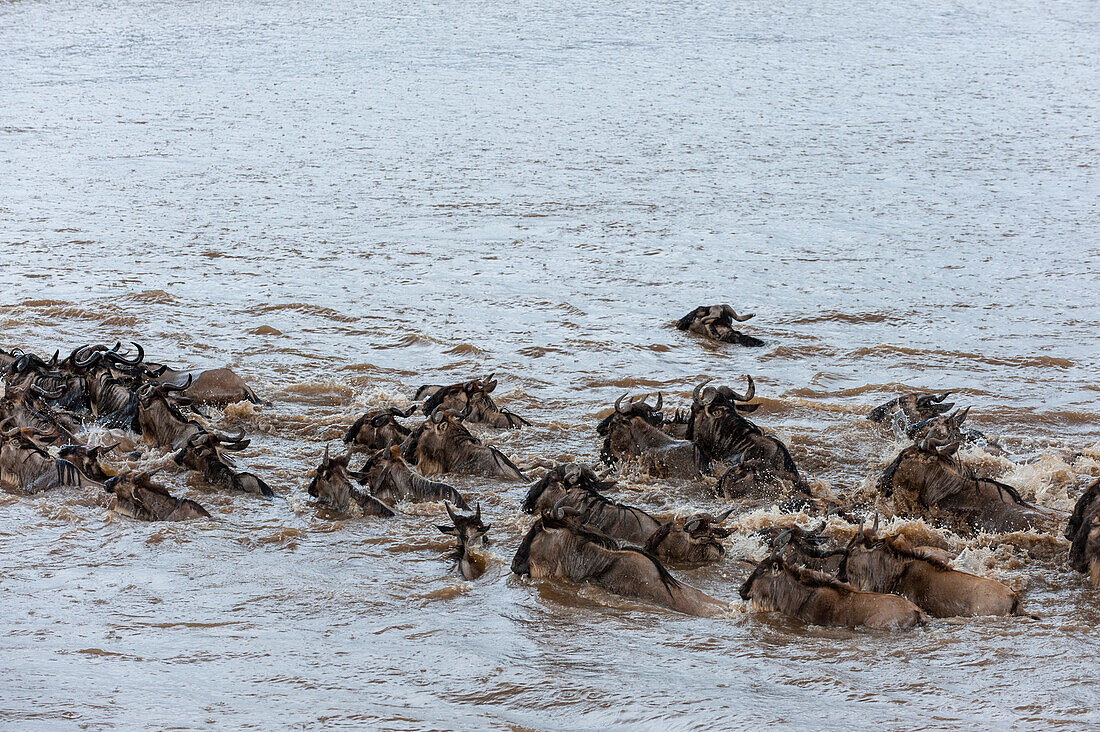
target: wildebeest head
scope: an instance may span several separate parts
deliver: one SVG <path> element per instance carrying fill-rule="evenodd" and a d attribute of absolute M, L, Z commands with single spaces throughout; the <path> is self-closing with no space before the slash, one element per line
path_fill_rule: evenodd
<path fill-rule="evenodd" d="M 415 405 L 405 411 L 392 407 L 372 410 L 359 418 L 349 429 L 343 438 L 344 443 L 354 443 L 376 450 L 386 449 L 394 445 L 399 445 L 411 434 L 412 430 L 398 422 L 396 418 L 408 418 L 417 409 Z"/>
<path fill-rule="evenodd" d="M 628 395 L 624 394 L 615 401 L 614 411 L 600 422 L 597 427 L 597 433 L 602 436 L 608 435 L 614 426 L 629 423 L 633 418 L 638 418 L 655 427 L 660 428 L 665 421 L 661 409 L 663 405 L 663 393 L 658 392 L 656 404 L 652 405 L 648 404 L 648 395 L 640 399 L 632 398 L 630 402 L 624 405 L 623 401 Z"/>
<path fill-rule="evenodd" d="M 436 409 L 409 437 L 402 446 L 402 452 L 405 459 L 424 475 L 432 475 L 449 472 L 456 472 L 515 480 L 525 480 L 523 473 L 505 455 L 495 448 L 482 444 L 460 421 L 461 417 L 443 409 Z"/>
<path fill-rule="evenodd" d="M 367 478 L 364 474 L 348 471 L 350 454 L 334 457 L 330 456 L 327 444 L 321 464 L 315 469 L 313 477 L 307 488 L 308 494 L 331 506 L 338 511 L 346 511 L 353 499 L 362 507 L 364 515 L 391 517 L 396 515 L 395 511 L 385 503 L 363 491 L 358 490 L 352 483 L 353 478 L 357 480 Z"/>
<path fill-rule="evenodd" d="M 950 411 L 954 407 L 954 403 L 945 403 L 946 398 L 952 393 L 948 391 L 941 394 L 929 393 L 909 393 L 891 400 L 872 410 L 868 415 L 868 419 L 876 422 L 885 423 L 897 418 L 902 420 L 904 425 L 912 425 Z"/>
<path fill-rule="evenodd" d="M 91 448 L 80 445 L 66 445 L 61 447 L 58 452 L 59 457 L 76 465 L 86 476 L 98 482 L 104 482 L 113 477 L 114 472 L 103 466 L 99 461 L 102 455 L 115 449 L 119 443 L 112 445 L 102 445 Z"/>
<path fill-rule="evenodd" d="M 500 409 L 489 394 L 498 386 L 494 373 L 483 379 L 476 379 L 440 388 L 428 397 L 423 406 L 423 414 L 428 415 L 439 409 L 456 413 L 469 423 L 487 424 L 499 428 L 517 428 L 530 423 L 506 409 Z"/>
<path fill-rule="evenodd" d="M 729 536 L 731 531 L 720 526 L 732 512 L 732 508 L 716 518 L 708 513 L 701 513 L 665 522 L 647 541 L 646 548 L 650 553 L 664 560 L 683 563 L 698 564 L 716 561 L 726 554 L 720 540 Z"/>
<path fill-rule="evenodd" d="M 482 522 L 480 504 L 476 504 L 474 515 L 464 515 L 454 513 L 449 502 L 445 502 L 445 507 L 452 522 L 452 525 L 437 525 L 437 529 L 442 533 L 454 536 L 458 539 L 458 554 L 460 558 L 466 554 L 469 548 L 488 544 L 487 534 L 492 526 Z"/>
<path fill-rule="evenodd" d="M 707 379 L 694 388 L 690 422 L 686 438 L 692 441 L 709 456 L 715 459 L 725 459 L 738 452 L 737 448 L 746 433 L 761 433 L 758 427 L 740 415 L 755 412 L 759 404 L 748 404 L 755 396 L 755 383 L 750 375 L 746 375 L 748 386 L 743 396 L 727 386 L 713 387 L 706 386 L 712 379 Z"/>
<path fill-rule="evenodd" d="M 908 428 L 906 432 L 908 437 L 918 443 L 924 442 L 930 438 L 943 445 L 965 441 L 966 437 L 963 432 L 962 425 L 970 410 L 970 406 L 948 414 L 941 414 L 918 423 Z"/>
<path fill-rule="evenodd" d="M 575 490 L 599 494 L 614 487 L 614 482 L 602 481 L 592 469 L 586 465 L 574 463 L 563 463 L 551 469 L 537 482 L 529 490 L 522 506 L 523 511 L 530 514 L 548 510 L 556 504 L 569 492 Z"/>
<path fill-rule="evenodd" d="M 104 484 L 104 491 L 115 494 L 111 507 L 116 511 L 133 518 L 150 521 L 163 520 L 171 521 L 205 517 L 210 517 L 209 513 L 200 505 L 194 501 L 175 497 L 170 494 L 166 487 L 151 480 L 150 473 L 130 471 L 108 478 Z"/>
<path fill-rule="evenodd" d="M 729 304 L 697 307 L 675 323 L 678 329 L 692 332 L 721 342 L 736 343 L 745 346 L 764 346 L 763 341 L 742 333 L 734 327 L 734 322 L 744 322 L 754 317 L 751 313 L 743 316 L 739 315 Z"/>

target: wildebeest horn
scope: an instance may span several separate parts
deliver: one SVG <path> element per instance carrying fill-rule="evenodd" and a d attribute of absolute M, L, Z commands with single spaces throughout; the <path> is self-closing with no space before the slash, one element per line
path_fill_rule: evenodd
<path fill-rule="evenodd" d="M 444 501 L 445 508 L 448 514 L 451 519 L 457 526 L 458 520 L 455 514 L 452 510 L 450 503 L 448 501 Z"/>
<path fill-rule="evenodd" d="M 480 523 L 481 519 L 481 514 L 480 503 L 478 502 L 475 507 L 475 514 L 474 518 Z"/>
<path fill-rule="evenodd" d="M 417 408 L 417 407 L 414 403 L 407 411 L 403 412 L 397 407 L 390 407 L 389 411 L 394 417 L 398 416 L 403 418 L 407 418 L 413 414 Z"/>
<path fill-rule="evenodd" d="M 773 555 L 778 555 L 786 546 L 791 540 L 793 533 L 793 529 L 788 528 L 776 536 L 771 542 L 773 549 Z"/>
<path fill-rule="evenodd" d="M 188 374 L 186 382 L 181 386 L 175 386 L 167 383 L 162 385 L 161 388 L 166 392 L 182 392 L 187 390 L 193 383 L 193 375 Z"/>
<path fill-rule="evenodd" d="M 660 411 L 663 405 L 663 393 L 659 391 L 657 395 L 657 400 L 656 404 L 654 408 L 655 411 Z"/>
<path fill-rule="evenodd" d="M 78 347 L 72 351 L 69 355 L 66 360 L 70 365 L 75 365 L 76 360 L 78 355 L 83 349 L 88 347 L 87 345 L 83 345 Z"/>
<path fill-rule="evenodd" d="M 108 357 L 114 362 L 126 365 L 135 366 L 141 363 L 144 359 L 144 351 L 140 344 L 135 342 L 131 342 L 137 350 L 137 355 L 132 359 L 128 359 L 113 351 L 108 353 Z"/>
<path fill-rule="evenodd" d="M 721 524 L 733 513 L 734 509 L 735 508 L 731 507 L 724 513 L 714 519 L 714 523 Z"/>
<path fill-rule="evenodd" d="M 726 304 L 722 308 L 725 313 L 729 314 L 734 321 L 740 322 L 744 322 L 754 317 L 753 312 L 744 316 L 739 316 L 730 305 Z"/>
<path fill-rule="evenodd" d="M 100 351 L 96 350 L 91 345 L 87 345 L 80 348 L 75 352 L 77 358 L 73 361 L 73 365 L 79 368 L 86 368 L 95 362 L 100 357 Z M 86 357 L 82 357 L 81 354 L 88 349 L 92 349 Z"/>
<path fill-rule="evenodd" d="M 47 364 L 48 368 L 53 369 L 57 365 L 59 354 L 59 348 L 53 355 L 49 363 Z"/>
<path fill-rule="evenodd" d="M 117 352 L 121 347 L 121 341 L 116 341 L 116 344 L 109 350 L 112 352 Z"/>
<path fill-rule="evenodd" d="M 966 418 L 971 408 L 972 407 L 968 406 L 961 410 L 957 411 L 953 418 L 956 425 L 961 425 Z"/>
<path fill-rule="evenodd" d="M 930 400 L 936 403 L 941 403 L 953 392 L 947 391 L 937 396 L 933 395 Z"/>
<path fill-rule="evenodd" d="M 326 442 L 325 449 L 323 458 L 323 462 L 328 462 L 330 459 L 330 447 Z"/>
<path fill-rule="evenodd" d="M 622 401 L 628 396 L 628 393 L 625 393 L 617 399 L 614 405 L 615 411 L 619 413 L 623 413 L 620 406 Z"/>
<path fill-rule="evenodd" d="M 714 379 L 712 378 L 707 378 L 702 382 L 695 387 L 692 393 L 693 401 L 699 402 L 701 397 L 701 392 L 704 386 Z"/>
<path fill-rule="evenodd" d="M 748 382 L 748 387 L 746 392 L 743 396 L 734 391 L 730 390 L 733 395 L 733 397 L 736 401 L 747 402 L 754 398 L 755 394 L 755 385 L 751 375 L 746 374 L 745 377 Z"/>
<path fill-rule="evenodd" d="M 437 407 L 431 414 L 429 417 L 431 422 L 434 424 L 438 424 L 444 420 L 445 415 L 440 407 Z"/>
<path fill-rule="evenodd" d="M 48 392 L 40 386 L 36 384 L 31 386 L 30 391 L 35 394 L 47 399 L 58 399 L 64 392 L 64 387 L 62 386 L 51 392 Z"/>
<path fill-rule="evenodd" d="M 879 526 L 879 521 L 880 517 L 877 511 L 875 513 L 873 526 L 872 527 L 872 533 L 877 535 Z"/>

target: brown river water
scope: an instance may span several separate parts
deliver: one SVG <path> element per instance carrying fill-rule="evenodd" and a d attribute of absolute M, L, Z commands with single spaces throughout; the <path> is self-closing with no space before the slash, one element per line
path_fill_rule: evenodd
<path fill-rule="evenodd" d="M 776 508 L 736 516 L 723 563 L 674 574 L 731 603 L 728 615 L 708 620 L 682 616 L 586 588 L 516 579 L 508 564 L 531 518 L 518 512 L 526 485 L 448 477 L 480 503 L 492 527 L 487 576 L 468 583 L 454 573 L 438 504 L 408 505 L 396 520 L 338 516 L 316 509 L 304 488 L 321 455 L 368 406 L 407 403 L 416 386 L 498 373 L 497 400 L 534 423 L 519 432 L 478 431 L 523 466 L 562 460 L 599 461 L 595 423 L 620 394 L 663 391 L 670 407 L 687 406 L 693 384 L 710 375 L 739 389 L 751 372 L 763 405 L 753 419 L 782 437 L 814 486 L 858 502 L 902 445 L 863 419 L 868 409 L 906 389 L 953 389 L 975 425 L 1006 445 L 1008 458 L 970 450 L 966 458 L 1040 503 L 1067 509 L 1100 468 L 1100 184 L 1100 19 L 1095 2 L 725 3 L 218 2 L 2 0 L 0 20 L 0 345 L 50 353 L 86 342 L 141 341 L 152 359 L 189 367 L 232 366 L 271 404 L 214 410 L 212 422 L 254 438 L 239 461 L 275 487 L 275 501 L 209 492 L 151 448 L 137 463 L 210 510 L 214 520 L 151 525 L 110 514 L 97 491 L 0 496 L 0 726 L 13 729 L 255 727 L 577 729 L 1081 727 L 1100 724 L 1100 593 L 1069 569 L 1061 536 L 962 537 L 912 521 L 888 526 L 960 551 L 956 566 L 1010 583 L 1039 618 L 940 620 L 912 632 L 874 633 L 812 627 L 747 609 L 737 596 L 746 558 L 765 556 L 751 530 L 787 519 Z M 768 343 L 761 350 L 712 345 L 670 326 L 693 306 L 715 301 L 758 314 L 745 328 Z M 720 507 L 706 485 L 671 484 L 626 472 L 614 497 L 662 514 Z"/>

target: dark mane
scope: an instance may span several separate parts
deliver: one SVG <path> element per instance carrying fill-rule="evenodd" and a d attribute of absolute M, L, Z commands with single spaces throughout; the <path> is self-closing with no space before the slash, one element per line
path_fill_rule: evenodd
<path fill-rule="evenodd" d="M 907 451 L 913 448 L 907 448 L 900 452 L 889 466 L 884 471 L 878 482 L 878 489 L 879 493 L 886 497 L 891 497 L 893 493 L 892 481 L 895 473 Z"/>
<path fill-rule="evenodd" d="M 1084 520 L 1086 514 L 1100 495 L 1100 479 L 1098 479 L 1088 486 L 1076 503 L 1065 531 L 1065 538 L 1073 540 L 1080 528 Z"/>

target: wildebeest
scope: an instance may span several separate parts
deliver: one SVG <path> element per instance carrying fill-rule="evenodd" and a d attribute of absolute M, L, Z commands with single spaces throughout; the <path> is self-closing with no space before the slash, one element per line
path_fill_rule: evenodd
<path fill-rule="evenodd" d="M 242 378 L 229 368 L 216 368 L 195 372 L 179 371 L 172 369 L 166 369 L 157 377 L 160 382 L 177 387 L 183 386 L 183 393 L 197 404 L 224 405 L 242 401 L 246 401 L 258 404 L 262 403 L 255 393 Z"/>
<path fill-rule="evenodd" d="M 438 408 L 412 433 L 402 446 L 403 457 L 424 475 L 434 475 L 449 472 L 500 478 L 507 480 L 526 480 L 525 476 L 515 464 L 496 448 L 484 445 L 465 428 L 456 416 Z"/>
<path fill-rule="evenodd" d="M 734 327 L 733 322 L 744 322 L 754 317 L 754 314 L 739 316 L 729 304 L 697 307 L 678 321 L 675 326 L 680 330 L 688 331 L 716 341 L 737 344 L 742 346 L 757 347 L 765 345 L 761 340 L 743 333 Z"/>
<path fill-rule="evenodd" d="M 1089 576 L 1090 582 L 1095 586 L 1100 587 L 1100 478 L 1091 484 L 1077 501 L 1065 531 L 1065 537 L 1071 541 L 1070 556 L 1070 564 L 1073 569 Z"/>
<path fill-rule="evenodd" d="M 978 430 L 962 426 L 969 413 L 970 407 L 947 414 L 942 414 L 925 420 L 909 427 L 905 431 L 907 437 L 917 443 L 921 442 L 934 433 L 939 435 L 941 440 L 946 444 L 957 441 L 972 445 L 980 445 L 991 454 L 1000 455 L 1004 453 L 1003 448 Z"/>
<path fill-rule="evenodd" d="M 733 466 L 719 481 L 719 491 L 728 499 L 754 496 L 772 481 L 784 481 L 808 496 L 809 491 L 799 474 L 797 467 L 786 446 L 777 438 L 768 434 L 741 414 L 756 411 L 758 405 L 748 403 L 755 397 L 755 385 L 751 376 L 745 375 L 749 386 L 743 396 L 726 386 L 707 388 L 708 378 L 694 388 L 691 420 L 687 437 L 710 461 L 727 461 Z"/>
<path fill-rule="evenodd" d="M 945 445 L 937 434 L 931 434 L 920 443 L 903 450 L 885 470 L 878 483 L 878 490 L 890 503 L 895 514 L 919 516 L 931 520 L 946 520 L 955 528 L 973 531 L 1006 532 L 1039 529 L 1051 531 L 1064 520 L 1064 513 L 1024 501 L 1015 488 L 995 480 L 976 477 L 971 470 L 952 458 L 961 443 L 957 441 Z"/>
<path fill-rule="evenodd" d="M 68 419 L 64 414 L 49 407 L 45 400 L 51 395 L 36 384 L 25 387 L 8 386 L 5 394 L 0 400 L 0 423 L 6 426 L 33 430 L 38 441 L 44 444 L 52 445 L 76 442 L 77 421 Z"/>
<path fill-rule="evenodd" d="M 498 407 L 490 395 L 497 385 L 494 373 L 483 379 L 474 379 L 464 382 L 447 386 L 423 385 L 416 391 L 415 399 L 426 399 L 422 408 L 423 414 L 429 415 L 438 409 L 452 412 L 462 417 L 468 423 L 486 424 L 493 427 L 512 429 L 531 424 L 512 412 Z"/>
<path fill-rule="evenodd" d="M 729 536 L 730 530 L 720 526 L 734 510 L 730 509 L 716 517 L 706 512 L 680 517 L 664 522 L 646 542 L 645 549 L 662 561 L 684 564 L 701 564 L 717 561 L 723 557 L 726 551 L 720 540 Z"/>
<path fill-rule="evenodd" d="M 777 611 L 809 624 L 855 628 L 864 627 L 875 629 L 901 629 L 913 627 L 926 621 L 926 615 L 909 600 L 895 595 L 863 592 L 824 573 L 806 568 L 791 566 L 776 551 L 770 556 L 759 563 L 740 588 L 740 596 L 759 611 Z"/>
<path fill-rule="evenodd" d="M 616 400 L 613 412 L 597 425 L 597 433 L 604 437 L 600 458 L 610 466 L 620 461 L 637 459 L 645 471 L 653 475 L 666 478 L 693 479 L 710 470 L 705 456 L 690 441 L 675 439 L 660 429 L 663 419 L 659 412 L 663 397 L 659 394 L 656 406 L 650 406 L 645 399 L 631 402 L 624 406 L 625 394 Z"/>
<path fill-rule="evenodd" d="M 849 544 L 838 571 L 839 579 L 865 591 L 889 593 L 905 597 L 933 617 L 941 617 L 1020 614 L 1018 596 L 1001 582 L 953 569 L 936 556 L 912 547 L 903 537 L 889 538 L 878 535 L 874 529 L 866 530 L 861 526 Z"/>
<path fill-rule="evenodd" d="M 779 525 L 766 527 L 756 533 L 767 539 L 768 546 L 777 551 L 788 565 L 804 567 L 832 575 L 837 571 L 845 553 L 844 545 L 831 540 L 822 533 L 826 525 L 823 520 L 818 527 L 811 530 L 792 525 Z"/>
<path fill-rule="evenodd" d="M 343 438 L 344 443 L 354 444 L 373 450 L 382 450 L 402 443 L 411 434 L 412 430 L 398 422 L 397 418 L 408 418 L 416 409 L 415 405 L 405 411 L 392 407 L 372 410 L 363 415 L 348 429 Z"/>
<path fill-rule="evenodd" d="M 58 457 L 76 465 L 84 475 L 96 482 L 103 483 L 115 474 L 100 463 L 100 458 L 103 454 L 111 451 L 117 447 L 118 443 L 111 445 L 102 445 L 90 448 L 82 445 L 66 445 L 61 447 L 58 452 Z"/>
<path fill-rule="evenodd" d="M 178 450 L 186 446 L 195 435 L 209 431 L 196 421 L 185 417 L 177 405 L 169 401 L 169 395 L 174 392 L 185 391 L 188 381 L 176 387 L 170 384 L 147 384 L 138 391 L 137 421 L 143 438 L 146 443 L 158 447 Z M 243 429 L 237 436 L 217 435 L 217 439 L 223 447 L 233 443 L 242 448 L 248 444 L 248 440 L 243 439 Z M 182 403 L 188 403 L 190 398 L 185 396 Z"/>
<path fill-rule="evenodd" d="M 83 486 L 83 477 L 76 465 L 66 460 L 52 457 L 41 444 L 35 441 L 33 428 L 14 428 L 0 433 L 0 486 L 6 490 L 32 494 L 60 486 Z"/>
<path fill-rule="evenodd" d="M 891 400 L 875 408 L 867 415 L 867 419 L 882 424 L 891 424 L 898 422 L 900 427 L 904 429 L 923 421 L 948 412 L 954 407 L 954 403 L 943 403 L 952 392 L 948 391 L 941 394 L 916 392 L 906 394 Z"/>
<path fill-rule="evenodd" d="M 248 445 L 248 441 L 231 441 L 223 444 L 221 436 L 204 431 L 192 435 L 184 446 L 174 454 L 173 459 L 179 465 L 201 473 L 205 481 L 214 486 L 227 490 L 258 494 L 268 498 L 274 496 L 274 491 L 260 478 L 251 472 L 237 472 L 229 459 L 222 454 L 222 450 L 234 451 L 243 449 Z"/>
<path fill-rule="evenodd" d="M 110 508 L 117 513 L 136 519 L 148 521 L 177 521 L 198 518 L 209 518 L 210 514 L 197 502 L 172 496 L 165 486 L 152 481 L 147 472 L 127 472 L 110 478 L 104 484 L 104 491 L 114 494 Z"/>
<path fill-rule="evenodd" d="M 404 462 L 399 446 L 391 446 L 372 455 L 356 475 L 360 482 L 368 487 L 370 494 L 389 505 L 394 505 L 401 501 L 423 502 L 428 501 L 450 501 L 463 510 L 468 509 L 468 504 L 459 492 L 450 485 L 428 480 L 415 472 Z"/>
<path fill-rule="evenodd" d="M 444 504 L 453 525 L 437 525 L 437 529 L 442 533 L 455 536 L 459 541 L 453 556 L 461 574 L 466 580 L 475 580 L 485 572 L 485 563 L 483 559 L 471 553 L 473 547 L 489 543 L 486 536 L 491 526 L 482 522 L 480 504 L 476 506 L 475 514 L 470 516 L 454 514 L 449 503 Z"/>
<path fill-rule="evenodd" d="M 346 512 L 352 500 L 359 504 L 364 514 L 370 516 L 392 517 L 396 515 L 395 510 L 370 494 L 355 487 L 352 483 L 352 478 L 362 477 L 357 474 L 352 474 L 348 469 L 349 455 L 330 457 L 328 445 L 321 463 L 316 469 L 307 490 L 308 494 L 340 512 Z"/>
<path fill-rule="evenodd" d="M 521 576 L 528 575 L 535 580 L 553 578 L 595 584 L 612 593 L 645 601 L 687 614 L 701 616 L 714 616 L 727 610 L 726 604 L 695 588 L 677 581 L 654 556 L 639 548 L 624 545 L 580 523 L 577 518 L 552 511 L 544 514 L 532 525 L 512 561 L 512 571 Z"/>

